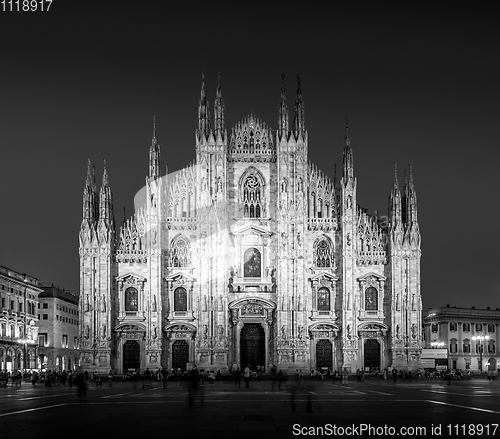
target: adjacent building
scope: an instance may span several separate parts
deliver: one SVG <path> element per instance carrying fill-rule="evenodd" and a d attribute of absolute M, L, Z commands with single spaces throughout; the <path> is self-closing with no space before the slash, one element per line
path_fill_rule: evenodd
<path fill-rule="evenodd" d="M 79 300 L 78 296 L 58 286 L 51 285 L 42 287 L 43 291 L 39 294 L 38 317 L 39 324 L 38 337 L 38 348 L 40 363 L 40 368 L 60 372 L 63 370 L 73 370 L 78 366 L 79 356 L 78 350 L 79 342 Z"/>
<path fill-rule="evenodd" d="M 39 295 L 42 291 L 39 281 L 31 276 L 19 273 L 4 266 L 0 266 L 0 370 L 6 370 L 12 372 L 38 368 L 36 342 L 38 334 L 38 317 L 37 312 Z"/>
<path fill-rule="evenodd" d="M 500 354 L 498 350 L 500 343 L 500 308 L 493 309 L 458 308 L 447 305 L 446 307 L 429 309 L 424 315 L 425 347 L 429 348 L 438 347 L 442 349 L 447 349 L 448 368 L 475 371 L 497 371 L 500 365 Z"/>
<path fill-rule="evenodd" d="M 308 159 L 309 148 L 332 148 L 330 138 L 322 144 L 309 145 L 300 77 L 298 81 L 292 118 L 289 113 L 283 76 L 281 94 L 277 93 L 277 125 L 274 129 L 251 113 L 227 132 L 225 122 L 225 109 L 219 75 L 212 120 L 203 77 L 194 149 L 195 162 L 173 175 L 161 170 L 160 150 L 155 120 L 149 154 L 149 167 L 140 205 L 118 230 L 115 226 L 112 198 L 106 167 L 98 191 L 94 170 L 89 161 L 83 200 L 83 218 L 79 235 L 80 278 L 81 366 L 101 371 L 115 370 L 200 367 L 227 370 L 233 367 L 278 365 L 283 369 L 339 369 L 418 368 L 420 361 L 422 338 L 420 275 L 421 239 L 417 214 L 417 200 L 411 166 L 400 191 L 396 167 L 392 186 L 389 190 L 388 216 L 371 215 L 357 203 L 358 190 L 347 120 L 340 178 L 331 179 Z M 324 160 L 322 167 L 334 176 L 334 163 Z M 170 144 L 169 151 L 183 146 Z"/>

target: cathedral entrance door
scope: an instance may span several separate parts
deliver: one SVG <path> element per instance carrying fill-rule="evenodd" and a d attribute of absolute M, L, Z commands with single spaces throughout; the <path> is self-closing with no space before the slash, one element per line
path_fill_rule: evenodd
<path fill-rule="evenodd" d="M 129 340 L 124 343 L 123 348 L 123 371 L 125 372 L 131 369 L 140 369 L 140 346 L 138 342 L 133 340 Z"/>
<path fill-rule="evenodd" d="M 317 342 L 316 347 L 316 368 L 332 368 L 333 363 L 332 362 L 332 344 L 330 340 L 322 339 Z"/>
<path fill-rule="evenodd" d="M 172 346 L 172 366 L 175 370 L 180 368 L 184 372 L 186 369 L 186 365 L 189 361 L 189 347 L 188 343 L 184 340 L 176 340 Z"/>
<path fill-rule="evenodd" d="M 242 369 L 249 365 L 252 370 L 255 370 L 256 366 L 265 366 L 265 334 L 264 330 L 260 324 L 245 324 L 241 330 L 240 341 L 240 348 L 241 356 L 240 354 L 241 367 Z"/>
<path fill-rule="evenodd" d="M 370 339 L 365 342 L 364 347 L 364 367 L 366 368 L 373 369 L 380 368 L 381 364 L 380 361 L 380 343 L 376 340 Z"/>

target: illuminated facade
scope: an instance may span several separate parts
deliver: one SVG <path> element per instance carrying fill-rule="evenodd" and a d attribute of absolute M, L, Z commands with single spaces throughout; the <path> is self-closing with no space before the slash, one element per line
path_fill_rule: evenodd
<path fill-rule="evenodd" d="M 498 348 L 500 341 L 499 329 L 500 323 L 500 308 L 492 309 L 460 308 L 449 306 L 429 309 L 424 316 L 425 345 L 428 349 L 439 343 L 441 347 L 448 350 L 448 368 L 455 369 L 478 371 L 497 371 L 500 365 L 500 355 Z"/>
<path fill-rule="evenodd" d="M 203 79 L 199 104 L 195 163 L 176 173 L 161 175 L 160 152 L 155 123 L 149 154 L 149 170 L 143 194 L 144 203 L 119 230 L 115 229 L 111 192 L 105 168 L 99 193 L 90 161 L 83 199 L 83 218 L 80 234 L 81 359 L 83 367 L 105 371 L 166 367 L 184 369 L 193 366 L 226 370 L 235 365 L 268 366 L 273 363 L 284 369 L 418 367 L 421 352 L 420 233 L 417 218 L 417 203 L 411 167 L 402 192 L 395 172 L 387 217 L 372 216 L 357 204 L 357 179 L 354 173 L 353 153 L 346 125 L 341 178 L 332 180 L 308 160 L 308 143 L 300 78 L 291 122 L 283 84 L 279 101 L 276 131 L 251 114 L 226 132 L 224 105 L 219 77 L 212 122 Z M 333 174 L 333 162 L 323 164 Z"/>
<path fill-rule="evenodd" d="M 42 291 L 38 280 L 34 277 L 19 273 L 0 265 L 0 370 L 14 372 L 37 368 L 37 349 L 36 345 L 38 326 L 37 308 L 39 295 Z"/>

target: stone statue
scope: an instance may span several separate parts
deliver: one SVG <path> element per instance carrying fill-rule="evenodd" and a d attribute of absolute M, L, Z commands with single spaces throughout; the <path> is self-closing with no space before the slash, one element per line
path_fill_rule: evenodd
<path fill-rule="evenodd" d="M 304 329 L 303 325 L 299 325 L 298 328 L 298 332 L 297 337 L 300 339 L 304 338 L 303 337 L 303 329 Z"/>
<path fill-rule="evenodd" d="M 284 340 L 286 337 L 286 330 L 285 325 L 282 325 L 281 330 L 281 336 Z"/>
<path fill-rule="evenodd" d="M 106 337 L 106 325 L 104 323 L 101 326 L 100 336 L 103 341 Z"/>

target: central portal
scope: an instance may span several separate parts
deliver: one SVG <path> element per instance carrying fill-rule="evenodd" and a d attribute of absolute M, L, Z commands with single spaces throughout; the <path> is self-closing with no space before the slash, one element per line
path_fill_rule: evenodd
<path fill-rule="evenodd" d="M 240 365 L 243 370 L 248 364 L 252 370 L 256 370 L 256 366 L 265 366 L 265 334 L 264 330 L 260 324 L 244 324 L 244 325 L 241 331 L 240 340 Z"/>

